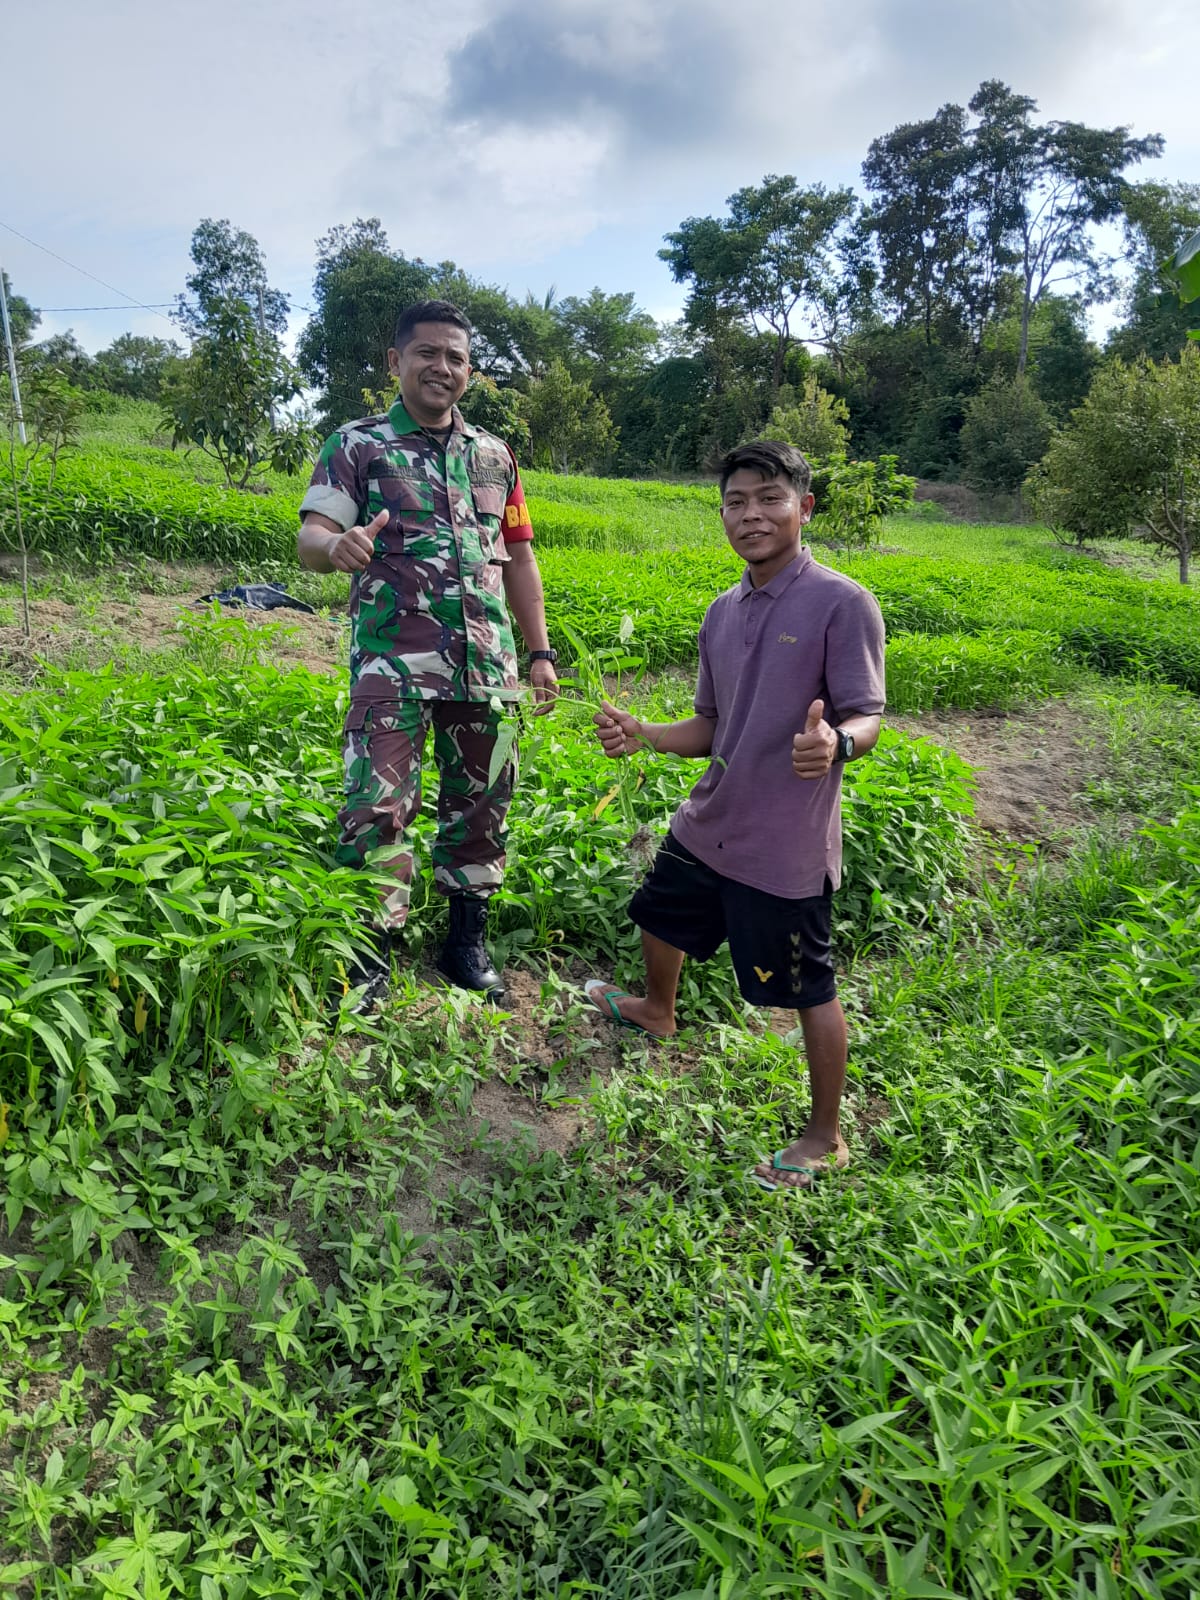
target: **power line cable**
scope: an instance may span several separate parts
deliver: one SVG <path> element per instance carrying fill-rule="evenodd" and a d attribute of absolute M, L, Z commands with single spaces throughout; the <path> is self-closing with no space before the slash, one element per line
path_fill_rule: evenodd
<path fill-rule="evenodd" d="M 36 306 L 30 308 L 40 314 L 57 314 L 120 310 L 126 312 L 129 308 L 127 304 L 112 306 L 96 306 L 52 307 Z M 146 306 L 145 309 L 164 309 L 174 304 L 173 301 Z"/>
<path fill-rule="evenodd" d="M 139 300 L 112 284 L 72 262 L 57 252 L 41 244 L 0 219 L 0 227 L 95 282 L 115 293 L 122 295 L 123 299 L 138 307 L 149 311 L 167 321 L 171 320 L 161 315 L 162 311 Z"/>
<path fill-rule="evenodd" d="M 123 296 L 124 300 L 137 307 L 161 316 L 162 310 L 174 305 L 175 301 L 149 304 L 141 301 L 76 264 L 0 219 L 0 227 L 104 287 Z M 38 313 L 59 314 L 98 311 L 125 310 L 126 306 L 68 307 L 33 307 Z M 304 311 L 315 314 L 314 307 L 296 302 L 284 293 L 283 298 L 288 301 L 289 309 Z M 172 321 L 164 316 L 161 320 Z"/>

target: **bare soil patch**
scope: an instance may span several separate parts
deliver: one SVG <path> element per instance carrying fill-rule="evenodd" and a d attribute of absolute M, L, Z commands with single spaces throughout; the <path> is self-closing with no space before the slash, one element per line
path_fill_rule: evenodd
<path fill-rule="evenodd" d="M 59 664 L 89 658 L 102 659 L 113 654 L 114 646 L 155 651 L 176 648 L 180 645 L 181 618 L 202 616 L 209 607 L 176 595 L 144 593 L 127 602 L 111 599 L 95 604 L 78 605 L 61 599 L 43 598 L 31 601 L 32 640 L 27 640 L 19 622 L 0 627 L 0 665 L 31 678 L 38 660 Z M 302 665 L 315 672 L 334 672 L 342 666 L 346 652 L 345 622 L 335 616 L 303 613 L 288 609 L 261 611 L 239 606 L 220 607 L 223 615 L 239 617 L 252 629 L 264 631 L 264 649 L 282 665 Z"/>
<path fill-rule="evenodd" d="M 888 717 L 889 726 L 910 735 L 926 737 L 958 754 L 975 769 L 973 788 L 976 824 L 994 837 L 1035 844 L 1055 853 L 1065 849 L 1079 829 L 1094 819 L 1086 797 L 1089 786 L 1105 773 L 1106 755 L 1094 724 L 1080 705 L 1072 700 L 1053 700 L 1032 706 L 1024 713 L 986 715 L 975 712 L 936 712 L 917 717 Z"/>

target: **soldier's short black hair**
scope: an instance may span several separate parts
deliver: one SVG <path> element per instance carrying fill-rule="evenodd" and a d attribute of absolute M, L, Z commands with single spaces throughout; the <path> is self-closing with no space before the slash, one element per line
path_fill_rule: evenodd
<path fill-rule="evenodd" d="M 723 497 L 729 478 L 736 472 L 743 469 L 755 471 L 766 479 L 785 478 L 801 497 L 811 492 L 812 472 L 809 462 L 797 447 L 777 440 L 759 439 L 736 447 L 725 456 L 720 465 L 719 476 L 720 489 Z"/>
<path fill-rule="evenodd" d="M 399 315 L 394 326 L 392 347 L 400 351 L 411 338 L 415 326 L 421 323 L 449 323 L 461 328 L 466 334 L 469 342 L 473 331 L 468 318 L 458 307 L 445 300 L 431 299 L 409 305 Z"/>

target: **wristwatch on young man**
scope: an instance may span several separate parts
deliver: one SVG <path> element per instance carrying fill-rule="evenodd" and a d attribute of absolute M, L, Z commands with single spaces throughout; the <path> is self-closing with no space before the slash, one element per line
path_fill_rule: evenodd
<path fill-rule="evenodd" d="M 841 728 L 836 728 L 835 731 L 837 746 L 834 762 L 847 762 L 853 758 L 855 747 L 854 736 Z"/>
<path fill-rule="evenodd" d="M 530 663 L 540 660 L 548 661 L 552 665 L 556 664 L 558 659 L 558 654 L 556 650 L 552 648 L 529 651 L 528 656 Z"/>

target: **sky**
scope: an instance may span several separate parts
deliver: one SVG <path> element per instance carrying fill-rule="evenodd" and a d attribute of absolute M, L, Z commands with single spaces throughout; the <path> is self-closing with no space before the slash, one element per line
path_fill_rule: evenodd
<path fill-rule="evenodd" d="M 721 214 L 732 191 L 774 172 L 862 191 L 860 167 L 871 140 L 950 101 L 965 104 L 983 79 L 998 78 L 1038 101 L 1040 116 L 1164 135 L 1165 155 L 1130 175 L 1200 183 L 1200 13 L 1192 0 L 731 0 L 552 0 L 505 4 L 474 0 L 360 0 L 341 11 L 313 0 L 62 0 L 48 11 L 6 0 L 2 28 L 6 66 L 1 112 L 0 259 L 18 293 L 45 310 L 37 338 L 69 327 L 91 352 L 126 330 L 170 338 L 169 303 L 184 287 L 192 231 L 202 217 L 226 218 L 260 240 L 271 281 L 293 299 L 293 335 L 306 321 L 317 238 L 336 224 L 378 215 L 394 247 L 432 262 L 446 259 L 519 297 L 634 291 L 639 305 L 664 321 L 677 316 L 685 296 L 655 252 L 686 216 Z"/>

